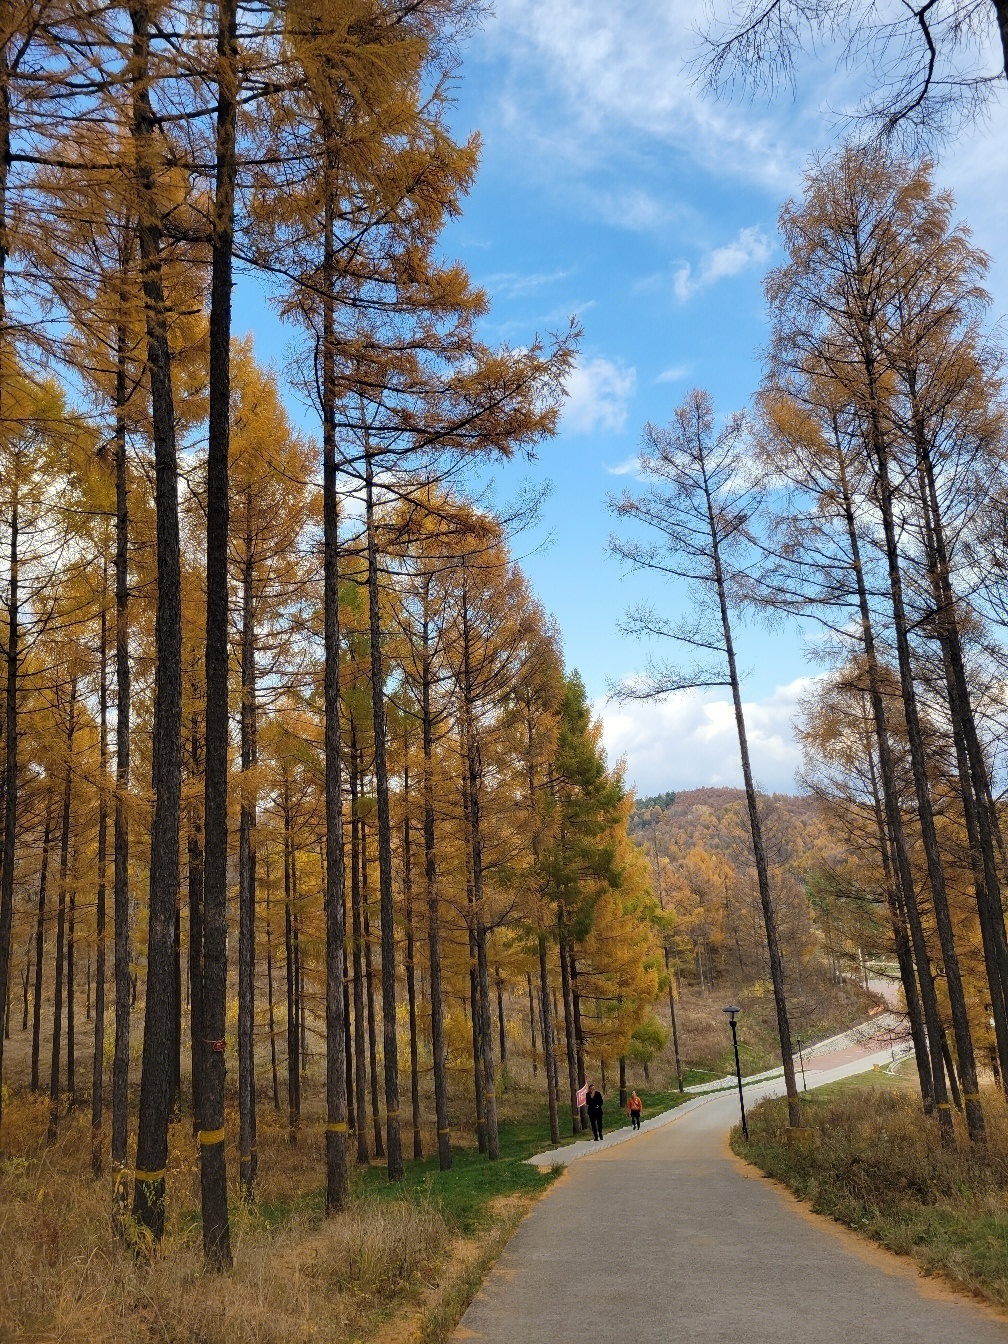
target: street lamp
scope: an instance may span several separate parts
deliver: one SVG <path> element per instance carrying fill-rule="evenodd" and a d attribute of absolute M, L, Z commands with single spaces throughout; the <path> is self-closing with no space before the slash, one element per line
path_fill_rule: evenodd
<path fill-rule="evenodd" d="M 805 1075 L 801 1041 L 800 1037 L 797 1037 L 797 1041 L 799 1057 L 803 1081 L 803 1090 L 807 1092 L 807 1085 Z"/>
<path fill-rule="evenodd" d="M 732 1033 L 739 1097 L 742 1129 L 745 1140 L 749 1142 L 749 1135 L 745 1113 L 737 1037 L 736 1016 L 741 1010 L 736 1006 L 726 1006 L 723 1010 L 729 1018 Z"/>

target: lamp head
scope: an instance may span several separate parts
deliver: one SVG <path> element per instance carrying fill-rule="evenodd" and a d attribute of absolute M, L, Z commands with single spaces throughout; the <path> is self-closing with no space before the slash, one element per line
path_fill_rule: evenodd
<path fill-rule="evenodd" d="M 731 1023 L 735 1023 L 736 1016 L 740 1013 L 741 1009 L 737 1006 L 726 1006 L 722 1009 L 728 1016 Z"/>

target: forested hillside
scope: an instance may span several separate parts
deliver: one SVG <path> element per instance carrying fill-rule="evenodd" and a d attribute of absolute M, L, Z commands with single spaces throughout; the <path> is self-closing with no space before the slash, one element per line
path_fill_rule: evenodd
<path fill-rule="evenodd" d="M 740 1019 L 741 1038 L 756 1060 L 772 1062 L 775 1027 L 764 930 L 745 795 L 739 788 L 703 788 L 677 792 L 668 806 L 649 798 L 638 805 L 631 820 L 631 832 L 650 862 L 673 983 L 678 987 L 680 1044 L 684 1061 L 709 1067 L 728 1047 L 721 1005 L 736 1000 L 749 1010 Z M 848 881 L 853 854 L 851 842 L 816 797 L 774 794 L 759 799 L 787 981 L 788 1002 L 797 1034 L 805 1039 L 863 1017 L 874 1002 L 866 995 L 866 959 L 885 949 L 885 928 L 880 919 L 881 890 Z"/>

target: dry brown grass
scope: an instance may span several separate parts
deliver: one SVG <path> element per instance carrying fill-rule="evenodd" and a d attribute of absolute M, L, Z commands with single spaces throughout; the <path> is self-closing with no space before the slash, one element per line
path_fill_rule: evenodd
<path fill-rule="evenodd" d="M 985 1146 L 971 1145 L 957 1115 L 955 1148 L 943 1149 L 936 1122 L 923 1118 L 919 1096 L 912 1086 L 892 1087 L 870 1079 L 849 1082 L 803 1096 L 804 1124 L 816 1127 L 822 1140 L 814 1148 L 786 1143 L 787 1109 L 782 1101 L 763 1102 L 750 1113 L 750 1144 L 744 1143 L 736 1129 L 731 1140 L 735 1151 L 784 1184 L 818 1212 L 826 1214 L 897 1253 L 911 1256 L 926 1273 L 939 1273 L 1001 1307 L 1008 1307 L 1008 1112 L 1000 1092 L 988 1087 L 983 1094 L 987 1132 Z"/>
<path fill-rule="evenodd" d="M 356 1198 L 348 1214 L 332 1220 L 320 1217 L 321 1136 L 305 1132 L 296 1148 L 287 1144 L 284 1130 L 264 1108 L 260 1125 L 260 1204 L 253 1211 L 232 1200 L 233 1272 L 218 1279 L 204 1275 L 197 1207 L 196 1155 L 186 1124 L 173 1127 L 168 1222 L 164 1243 L 148 1266 L 135 1261 L 112 1235 L 110 1177 L 95 1182 L 90 1175 L 88 1115 L 78 1110 L 63 1122 L 59 1142 L 49 1149 L 43 1141 L 48 1108 L 42 1101 L 22 1097 L 8 1100 L 4 1116 L 5 1156 L 0 1163 L 0 1339 L 80 1341 L 195 1341 L 199 1344 L 277 1344 L 366 1338 L 405 1301 L 416 1298 L 442 1274 L 452 1241 L 440 1212 L 424 1203 Z"/>

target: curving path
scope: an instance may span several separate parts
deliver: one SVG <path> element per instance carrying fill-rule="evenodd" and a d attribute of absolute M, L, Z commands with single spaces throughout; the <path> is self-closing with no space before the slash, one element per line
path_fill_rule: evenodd
<path fill-rule="evenodd" d="M 727 1146 L 728 1132 L 737 1119 L 737 1093 L 725 1092 L 697 1098 L 653 1121 L 638 1136 L 622 1130 L 603 1145 L 579 1144 L 561 1151 L 570 1168 L 521 1225 L 463 1319 L 454 1339 L 499 1344 L 554 1344 L 574 1336 L 605 1344 L 611 1341 L 684 1341 L 759 1344 L 850 1344 L 882 1339 L 890 1344 L 1008 1344 L 1008 1320 L 919 1276 L 910 1264 L 803 1210 L 776 1186 L 734 1158 Z M 840 1043 L 834 1053 L 817 1056 L 807 1079 L 811 1087 L 889 1061 L 890 1054 Z M 780 1090 L 776 1079 L 745 1087 L 747 1104 Z"/>

